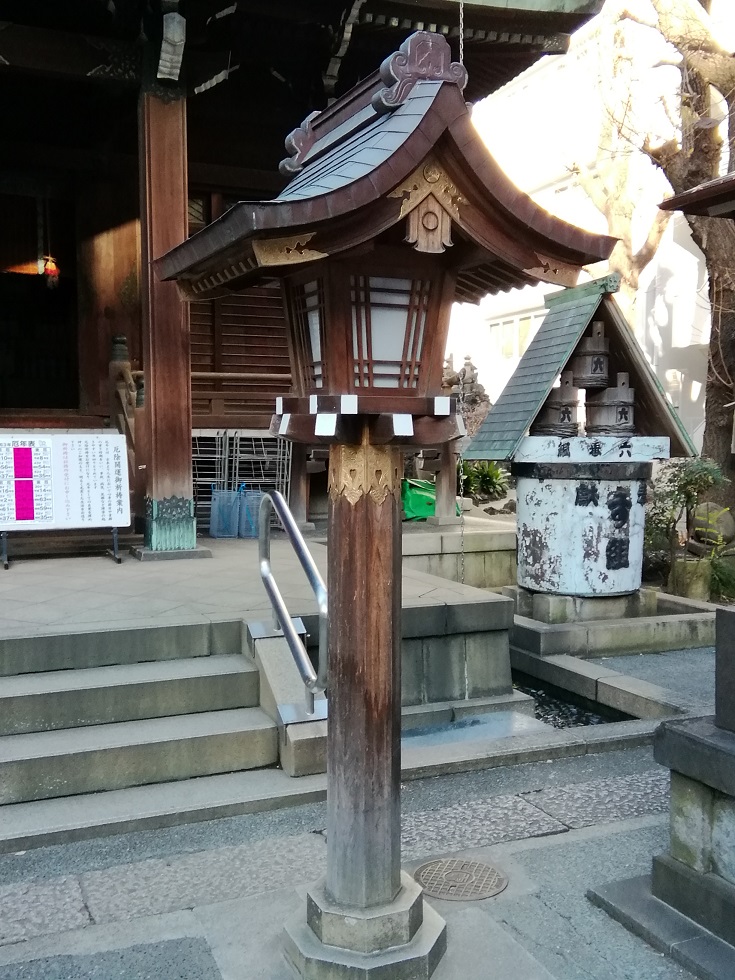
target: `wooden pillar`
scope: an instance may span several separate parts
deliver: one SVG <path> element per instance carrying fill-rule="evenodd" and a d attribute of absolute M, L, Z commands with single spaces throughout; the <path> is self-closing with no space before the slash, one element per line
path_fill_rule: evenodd
<path fill-rule="evenodd" d="M 185 550 L 196 548 L 191 449 L 192 412 L 191 403 L 189 318 L 188 306 L 179 299 L 175 283 L 158 281 L 151 262 L 187 238 L 187 172 L 186 103 L 184 97 L 165 100 L 150 92 L 142 92 L 139 114 L 139 154 L 140 164 L 144 362 L 149 458 L 147 473 L 146 526 L 146 547 L 154 551 Z"/>
<path fill-rule="evenodd" d="M 305 445 L 293 442 L 292 447 L 290 478 L 289 507 L 293 516 L 299 526 L 303 527 L 309 523 L 308 517 L 309 501 L 310 475 L 307 470 L 308 449 Z"/>
<path fill-rule="evenodd" d="M 457 491 L 457 456 L 455 448 L 456 442 L 449 442 L 442 445 L 440 451 L 440 467 L 436 477 L 436 499 L 435 514 L 432 523 L 441 524 L 452 524 L 457 523 L 459 519 L 456 513 Z"/>
<path fill-rule="evenodd" d="M 400 888 L 400 702 L 401 587 L 400 486 L 404 459 L 398 446 L 370 446 L 365 425 L 361 445 L 330 446 L 329 495 L 329 626 L 330 648 L 329 683 L 327 861 L 326 893 L 341 906 L 368 908 L 393 902 Z"/>

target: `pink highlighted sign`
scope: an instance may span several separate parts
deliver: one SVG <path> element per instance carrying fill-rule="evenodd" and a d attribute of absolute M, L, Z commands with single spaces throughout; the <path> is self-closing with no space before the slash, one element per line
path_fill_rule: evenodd
<path fill-rule="evenodd" d="M 15 479 L 15 520 L 34 520 L 35 516 L 33 480 L 29 479 Z"/>
<path fill-rule="evenodd" d="M 16 479 L 32 479 L 33 475 L 33 463 L 32 448 L 28 447 L 13 447 L 13 453 L 14 475 Z"/>

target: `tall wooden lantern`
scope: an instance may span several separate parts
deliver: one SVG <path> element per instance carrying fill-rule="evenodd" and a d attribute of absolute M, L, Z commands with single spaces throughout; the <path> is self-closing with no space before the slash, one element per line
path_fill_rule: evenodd
<path fill-rule="evenodd" d="M 410 37 L 375 73 L 324 111 L 308 118 L 285 142 L 290 154 L 280 168 L 293 179 L 275 201 L 241 204 L 158 261 L 162 278 L 176 279 L 185 298 L 210 297 L 274 277 L 283 283 L 289 318 L 293 393 L 278 400 L 273 430 L 296 443 L 329 445 L 329 622 L 328 853 L 326 881 L 310 891 L 306 918 L 286 930 L 286 953 L 300 976 L 429 976 L 445 948 L 443 921 L 423 903 L 420 888 L 400 870 L 400 693 L 401 590 L 400 491 L 403 446 L 440 446 L 464 433 L 453 399 L 441 394 L 442 367 L 452 300 L 476 301 L 491 292 L 542 280 L 566 284 L 576 281 L 579 266 L 608 256 L 613 243 L 555 220 L 518 191 L 497 167 L 476 133 L 462 95 L 466 76 L 442 36 L 421 32 Z"/>

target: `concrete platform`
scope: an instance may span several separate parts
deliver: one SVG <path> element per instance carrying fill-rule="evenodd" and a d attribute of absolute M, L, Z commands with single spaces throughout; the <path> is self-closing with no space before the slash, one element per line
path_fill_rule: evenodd
<path fill-rule="evenodd" d="M 202 539 L 214 557 L 205 563 L 184 561 L 139 562 L 127 555 L 119 567 L 101 556 L 17 560 L 0 575 L 0 674 L 16 671 L 3 669 L 2 638 L 48 635 L 58 636 L 83 630 L 103 629 L 117 632 L 122 648 L 128 648 L 122 631 L 143 627 L 198 624 L 203 628 L 226 621 L 270 620 L 271 608 L 258 573 L 258 543 L 255 539 Z M 437 606 L 437 615 L 449 631 L 460 617 L 468 631 L 487 628 L 485 613 L 489 593 L 404 566 L 402 588 L 405 620 L 410 619 L 412 607 Z M 271 551 L 273 571 L 289 610 L 295 616 L 316 616 L 316 603 L 288 541 L 275 535 Z M 316 538 L 307 541 L 319 570 L 326 578 L 326 546 Z M 425 612 L 418 612 L 417 620 L 425 622 Z M 409 532 L 403 540 L 414 540 Z"/>

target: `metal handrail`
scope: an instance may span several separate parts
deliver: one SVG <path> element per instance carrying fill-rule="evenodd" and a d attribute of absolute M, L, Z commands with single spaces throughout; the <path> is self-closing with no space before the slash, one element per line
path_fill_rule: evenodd
<path fill-rule="evenodd" d="M 261 577 L 272 606 L 276 628 L 282 631 L 286 640 L 306 689 L 306 712 L 310 715 L 314 713 L 314 693 L 325 691 L 327 684 L 328 604 L 326 587 L 286 502 L 281 493 L 273 492 L 264 493 L 259 510 L 259 564 Z M 319 642 L 318 665 L 315 671 L 304 646 L 295 628 L 272 572 L 270 558 L 271 510 L 276 512 L 313 591 L 317 600 L 319 621 Z"/>

